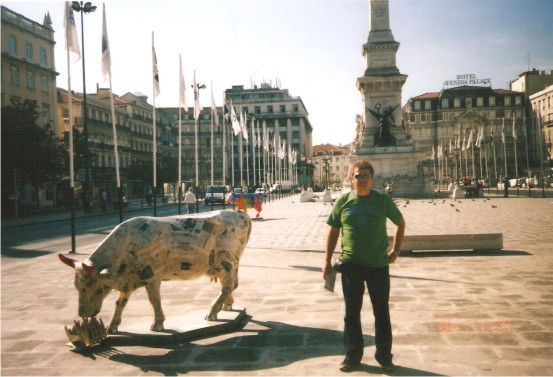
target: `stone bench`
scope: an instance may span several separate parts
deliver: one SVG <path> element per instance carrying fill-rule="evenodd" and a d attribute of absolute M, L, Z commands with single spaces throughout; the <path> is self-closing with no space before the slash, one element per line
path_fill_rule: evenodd
<path fill-rule="evenodd" d="M 479 251 L 502 250 L 503 246 L 503 237 L 502 233 L 484 233 L 480 234 L 455 234 L 433 235 L 405 235 L 401 247 L 400 251 L 428 251 L 451 250 L 470 250 Z M 389 235 L 389 243 L 392 245 L 393 237 Z"/>

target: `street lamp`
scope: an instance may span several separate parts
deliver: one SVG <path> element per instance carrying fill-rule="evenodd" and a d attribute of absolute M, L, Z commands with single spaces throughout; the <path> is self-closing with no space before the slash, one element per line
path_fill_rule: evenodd
<path fill-rule="evenodd" d="M 324 176 L 325 180 L 324 184 L 325 184 L 324 190 L 326 190 L 328 188 L 329 182 L 328 183 L 329 175 L 329 167 L 331 158 L 327 157 L 327 152 L 325 152 L 323 153 L 324 157 L 322 158 L 323 168 L 325 174 Z"/>
<path fill-rule="evenodd" d="M 196 190 L 197 192 L 200 185 L 199 179 L 200 175 L 199 165 L 198 161 L 200 152 L 198 148 L 199 142 L 198 138 L 200 133 L 198 131 L 201 126 L 201 122 L 200 117 L 201 113 L 201 109 L 200 107 L 198 117 L 196 120 L 198 124 L 196 125 L 195 130 L 195 160 L 196 182 Z M 203 84 L 196 83 L 190 86 L 194 89 L 195 97 L 196 97 L 196 92 L 198 97 L 199 97 L 199 89 L 204 89 L 207 87 Z M 195 106 L 197 102 L 199 105 L 199 99 L 200 98 L 195 98 Z M 196 201 L 196 210 L 198 213 L 198 201 Z"/>
<path fill-rule="evenodd" d="M 88 138 L 87 115 L 86 79 L 85 70 L 85 54 L 83 13 L 90 13 L 95 11 L 97 7 L 92 5 L 91 2 L 86 2 L 83 6 L 83 1 L 73 1 L 72 6 L 73 10 L 81 13 L 81 26 L 82 48 L 82 59 L 83 81 L 83 131 L 85 162 L 84 160 L 85 174 L 85 183 L 83 189 L 83 208 L 85 212 L 92 212 L 91 203 L 89 199 L 90 182 L 89 173 L 89 161 Z"/>

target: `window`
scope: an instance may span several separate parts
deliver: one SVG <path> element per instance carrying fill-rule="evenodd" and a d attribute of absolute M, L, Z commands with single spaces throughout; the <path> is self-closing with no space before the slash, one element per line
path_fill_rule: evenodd
<path fill-rule="evenodd" d="M 41 47 L 40 50 L 40 64 L 46 66 L 47 64 L 47 56 L 46 49 Z"/>
<path fill-rule="evenodd" d="M 50 123 L 49 110 L 49 108 L 47 104 L 43 104 L 42 113 L 43 120 L 43 124 L 44 126 Z"/>
<path fill-rule="evenodd" d="M 521 98 L 520 96 L 516 96 L 515 99 L 515 105 L 520 106 L 522 103 Z"/>
<path fill-rule="evenodd" d="M 491 107 L 496 106 L 496 100 L 495 96 L 491 96 L 490 98 L 489 96 L 489 106 Z"/>
<path fill-rule="evenodd" d="M 466 104 L 466 107 L 467 109 L 472 108 L 472 99 L 471 97 L 467 97 L 465 100 Z"/>
<path fill-rule="evenodd" d="M 446 99 L 442 99 L 441 104 L 442 109 L 448 109 L 449 107 L 449 101 Z"/>
<path fill-rule="evenodd" d="M 15 36 L 11 35 L 10 34 L 8 43 L 9 45 L 9 52 L 12 54 L 16 55 L 17 53 L 17 40 Z"/>
<path fill-rule="evenodd" d="M 273 113 L 273 107 L 272 105 L 268 105 L 267 108 L 268 113 Z"/>
<path fill-rule="evenodd" d="M 478 108 L 482 108 L 484 104 L 483 99 L 483 97 L 477 97 L 477 106 Z"/>
<path fill-rule="evenodd" d="M 511 106 L 511 97 L 509 96 L 505 96 L 504 99 L 504 105 L 507 106 Z"/>
<path fill-rule="evenodd" d="M 287 140 L 287 135 L 286 131 L 282 131 L 281 133 L 280 131 L 280 138 L 281 142 L 283 140 Z"/>
<path fill-rule="evenodd" d="M 49 91 L 48 84 L 48 80 L 47 76 L 41 76 L 41 89 L 43 92 L 47 92 Z"/>
<path fill-rule="evenodd" d="M 285 113 L 286 111 L 286 106 L 284 105 L 280 105 L 280 111 L 281 113 Z"/>
<path fill-rule="evenodd" d="M 415 111 L 420 111 L 421 109 L 421 102 L 419 101 L 415 101 L 414 107 Z"/>
<path fill-rule="evenodd" d="M 454 101 L 454 108 L 460 108 L 461 106 L 461 102 L 459 98 L 455 98 Z"/>
<path fill-rule="evenodd" d="M 298 112 L 299 110 L 299 106 L 296 104 L 294 104 L 293 107 L 293 112 Z"/>
<path fill-rule="evenodd" d="M 15 85 L 18 85 L 19 83 L 19 71 L 18 67 L 12 66 L 11 65 L 10 72 L 10 82 Z"/>
<path fill-rule="evenodd" d="M 425 110 L 427 111 L 431 110 L 431 101 L 425 101 Z"/>
<path fill-rule="evenodd" d="M 30 42 L 26 42 L 25 47 L 25 55 L 26 59 L 27 59 L 31 61 L 33 60 L 33 50 L 32 45 Z"/>
<path fill-rule="evenodd" d="M 27 74 L 27 88 L 32 89 L 36 88 L 35 87 L 35 83 L 34 72 L 28 71 Z"/>
<path fill-rule="evenodd" d="M 261 112 L 261 107 L 259 106 L 255 106 L 255 110 L 254 110 L 256 114 L 262 113 Z"/>

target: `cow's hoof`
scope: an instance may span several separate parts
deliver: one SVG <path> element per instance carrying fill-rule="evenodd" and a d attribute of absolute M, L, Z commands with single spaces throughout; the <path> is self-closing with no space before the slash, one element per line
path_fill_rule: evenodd
<path fill-rule="evenodd" d="M 116 326 L 110 326 L 107 331 L 108 334 L 117 334 L 118 332 L 118 327 Z"/>
<path fill-rule="evenodd" d="M 205 320 L 209 321 L 213 321 L 217 320 L 217 314 L 208 314 L 205 318 Z"/>
<path fill-rule="evenodd" d="M 156 332 L 160 332 L 164 330 L 164 328 L 163 324 L 155 324 L 155 323 L 151 326 L 150 330 Z"/>
<path fill-rule="evenodd" d="M 232 305 L 230 305 L 224 304 L 222 308 L 222 310 L 227 311 L 232 311 Z"/>

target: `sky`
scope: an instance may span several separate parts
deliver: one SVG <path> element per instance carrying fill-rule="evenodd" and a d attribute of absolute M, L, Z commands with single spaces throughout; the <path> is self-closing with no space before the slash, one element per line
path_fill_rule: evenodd
<path fill-rule="evenodd" d="M 107 27 L 112 61 L 112 87 L 115 94 L 142 92 L 153 102 L 152 73 L 152 31 L 157 58 L 161 93 L 156 99 L 156 107 L 179 107 L 179 55 L 182 56 L 188 106 L 193 106 L 192 84 L 195 70 L 197 82 L 208 87 L 200 93 L 201 106 L 211 106 L 211 89 L 217 106 L 222 106 L 224 90 L 238 84 L 248 88 L 266 82 L 288 90 L 292 96 L 300 97 L 305 105 L 313 128 L 313 145 L 328 143 L 336 145 L 349 144 L 355 137 L 355 116 L 362 112 L 361 95 L 356 86 L 357 78 L 363 76 L 365 68 L 362 46 L 367 40 L 370 29 L 369 0 L 167 0 L 145 1 L 114 0 L 104 3 L 92 1 L 98 8 L 94 13 L 84 14 L 86 92 L 95 92 L 97 86 L 110 87 L 101 77 L 102 3 L 106 8 Z M 394 38 L 401 44 L 396 56 L 398 69 L 408 77 L 402 91 L 402 106 L 411 98 L 425 93 L 442 91 L 444 81 L 453 80 L 460 74 L 474 74 L 479 78 L 490 78 L 493 89 L 509 89 L 509 83 L 528 69 L 553 70 L 553 0 L 390 0 L 390 25 Z M 68 72 L 63 25 L 64 1 L 1 1 L 2 5 L 41 24 L 46 13 L 50 14 L 55 32 L 55 59 L 58 87 L 68 89 Z M 82 61 L 71 67 L 71 90 L 82 92 Z M 80 41 L 81 35 L 81 14 L 75 16 Z"/>

